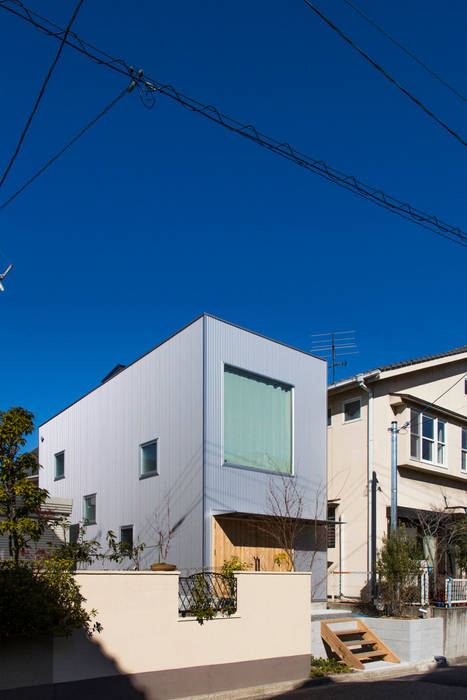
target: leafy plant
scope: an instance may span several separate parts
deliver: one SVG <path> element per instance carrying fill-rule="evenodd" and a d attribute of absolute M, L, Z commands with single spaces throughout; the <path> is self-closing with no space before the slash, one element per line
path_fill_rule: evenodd
<path fill-rule="evenodd" d="M 140 555 L 146 546 L 144 542 L 133 545 L 127 542 L 117 540 L 115 533 L 111 530 L 109 530 L 106 536 L 107 544 L 109 548 L 110 552 L 104 555 L 103 556 L 110 561 L 120 564 L 127 558 L 132 561 L 134 570 L 140 570 Z"/>
<path fill-rule="evenodd" d="M 95 610 L 87 611 L 83 605 L 85 601 L 74 578 L 70 562 L 57 559 L 45 559 L 33 561 L 22 561 L 18 563 L 11 559 L 0 563 L 0 640 L 6 640 L 15 637 L 29 638 L 38 636 L 55 634 L 70 635 L 73 630 L 83 630 L 89 636 L 102 630 L 100 623 L 94 620 L 97 614 Z"/>
<path fill-rule="evenodd" d="M 235 571 L 245 571 L 249 569 L 250 565 L 240 559 L 237 555 L 233 555 L 228 559 L 224 561 L 220 571 L 221 574 L 228 577 L 233 578 Z"/>
<path fill-rule="evenodd" d="M 208 584 L 202 573 L 195 576 L 195 582 L 192 591 L 193 600 L 190 609 L 191 614 L 196 617 L 199 624 L 202 625 L 204 621 L 213 619 L 217 612 L 214 607 L 211 592 Z"/>
<path fill-rule="evenodd" d="M 418 594 L 418 577 L 422 571 L 421 562 L 423 555 L 416 540 L 408 534 L 404 526 L 401 526 L 388 536 L 383 538 L 383 546 L 378 555 L 376 568 L 379 578 L 379 592 L 378 597 L 386 615 L 401 617 L 405 606 L 416 601 Z"/>
<path fill-rule="evenodd" d="M 42 508 L 48 497 L 47 490 L 39 488 L 29 477 L 38 471 L 36 457 L 30 453 L 19 453 L 26 443 L 26 437 L 34 431 L 33 414 L 22 407 L 13 407 L 6 411 L 0 411 L 0 534 L 7 535 L 9 544 L 9 556 L 18 564 L 20 555 L 30 542 L 37 542 L 48 524 L 53 520 Z"/>
<path fill-rule="evenodd" d="M 329 674 L 346 673 L 352 673 L 353 669 L 345 663 L 334 658 L 330 658 L 314 657 L 312 654 L 311 659 L 311 671 L 310 673 L 311 677 L 321 677 Z"/>
<path fill-rule="evenodd" d="M 100 543 L 95 539 L 89 540 L 85 540 L 86 528 L 80 525 L 76 541 L 64 543 L 52 552 L 52 558 L 69 562 L 74 569 L 79 563 L 92 564 L 94 561 L 103 557 Z"/>

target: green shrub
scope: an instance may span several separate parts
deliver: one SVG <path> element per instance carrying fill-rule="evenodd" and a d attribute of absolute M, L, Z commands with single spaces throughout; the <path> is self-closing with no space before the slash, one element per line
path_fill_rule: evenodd
<path fill-rule="evenodd" d="M 231 578 L 233 577 L 235 571 L 245 571 L 249 569 L 250 565 L 240 559 L 237 555 L 233 555 L 233 556 L 223 562 L 220 573 Z"/>
<path fill-rule="evenodd" d="M 379 578 L 379 588 L 378 599 L 386 615 L 401 617 L 406 606 L 416 601 L 419 595 L 418 578 L 421 572 L 421 561 L 423 554 L 417 541 L 409 535 L 404 526 L 403 525 L 383 539 L 383 545 L 378 555 L 376 568 Z"/>
<path fill-rule="evenodd" d="M 89 637 L 93 632 L 100 632 L 103 627 L 95 620 L 96 610 L 87 612 L 83 606 L 85 600 L 81 594 L 71 570 L 72 564 L 68 561 L 48 559 L 33 561 L 22 561 L 16 564 L 12 559 L 0 563 L 0 641 L 16 637 L 28 638 L 52 634 L 70 635 L 73 630 L 84 630 Z"/>
<path fill-rule="evenodd" d="M 311 659 L 311 677 L 321 677 L 329 674 L 346 673 L 352 673 L 353 669 L 343 662 L 335 659 L 336 658 L 330 658 L 314 657 L 312 654 Z"/>

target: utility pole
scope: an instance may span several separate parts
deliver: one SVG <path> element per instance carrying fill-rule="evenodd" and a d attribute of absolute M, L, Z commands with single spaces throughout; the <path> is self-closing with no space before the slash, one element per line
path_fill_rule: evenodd
<path fill-rule="evenodd" d="M 397 421 L 392 421 L 391 426 L 391 502 L 390 529 L 391 533 L 395 532 L 397 525 L 397 442 L 398 426 Z"/>

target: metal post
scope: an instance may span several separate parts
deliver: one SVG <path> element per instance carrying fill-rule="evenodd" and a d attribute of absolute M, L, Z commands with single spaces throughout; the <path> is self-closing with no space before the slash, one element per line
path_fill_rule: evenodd
<path fill-rule="evenodd" d="M 397 435 L 398 431 L 397 426 L 397 421 L 393 421 L 391 424 L 391 508 L 390 529 L 392 534 L 396 530 L 397 526 Z"/>
<path fill-rule="evenodd" d="M 376 547 L 377 539 L 377 529 L 376 524 L 377 510 L 376 506 L 377 486 L 377 481 L 376 472 L 372 471 L 371 494 L 371 597 L 374 598 L 376 591 L 376 569 L 377 551 Z"/>

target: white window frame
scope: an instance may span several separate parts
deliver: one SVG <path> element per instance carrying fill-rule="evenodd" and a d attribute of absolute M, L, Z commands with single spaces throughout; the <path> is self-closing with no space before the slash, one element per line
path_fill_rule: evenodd
<path fill-rule="evenodd" d="M 463 448 L 463 439 L 464 433 L 466 436 L 466 441 L 467 439 L 467 428 L 461 428 L 461 461 L 460 468 L 462 473 L 467 473 L 467 443 L 466 445 L 466 449 Z"/>
<path fill-rule="evenodd" d="M 139 447 L 139 480 L 153 477 L 159 475 L 159 436 L 153 439 L 140 444 Z M 142 465 L 143 449 L 154 444 L 156 445 L 156 469 L 152 471 L 142 474 Z"/>
<path fill-rule="evenodd" d="M 83 521 L 84 525 L 92 525 L 97 523 L 97 493 L 91 493 L 83 496 Z M 93 497 L 95 500 L 94 511 L 95 509 L 94 520 L 88 520 L 86 517 L 86 500 Z"/>
<path fill-rule="evenodd" d="M 409 449 L 410 459 L 416 460 L 425 463 L 430 464 L 447 469 L 448 465 L 447 443 L 448 423 L 445 419 L 440 418 L 432 414 L 428 414 L 411 407 L 411 424 L 415 422 L 412 418 L 412 411 L 417 415 L 417 421 L 418 433 L 410 432 L 410 440 Z M 433 439 L 423 435 L 423 417 L 433 421 Z M 432 460 L 423 458 L 423 443 L 424 439 L 432 444 Z M 418 438 L 418 456 L 412 454 L 412 434 Z M 438 423 L 444 424 L 444 443 L 438 439 Z M 438 460 L 439 447 L 443 448 L 444 461 L 440 462 Z"/>
<path fill-rule="evenodd" d="M 360 397 L 353 397 L 355 398 L 348 399 L 342 403 L 342 424 L 349 424 L 357 422 L 362 420 L 362 402 Z M 345 414 L 345 408 L 348 404 L 352 403 L 356 403 L 358 401 L 359 403 L 360 413 L 358 418 L 351 419 L 346 421 Z"/>
<path fill-rule="evenodd" d="M 62 450 L 54 454 L 54 481 L 57 481 L 65 478 L 65 450 Z M 59 475 L 57 475 L 57 457 L 61 457 L 59 456 L 63 456 L 63 474 Z"/>

